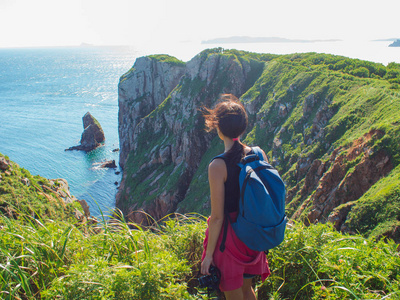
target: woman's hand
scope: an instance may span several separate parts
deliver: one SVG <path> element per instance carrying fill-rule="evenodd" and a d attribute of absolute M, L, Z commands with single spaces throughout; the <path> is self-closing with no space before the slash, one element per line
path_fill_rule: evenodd
<path fill-rule="evenodd" d="M 214 265 L 213 260 L 213 258 L 211 257 L 206 256 L 202 262 L 201 265 L 201 273 L 204 275 L 210 275 L 209 270 L 211 265 Z"/>

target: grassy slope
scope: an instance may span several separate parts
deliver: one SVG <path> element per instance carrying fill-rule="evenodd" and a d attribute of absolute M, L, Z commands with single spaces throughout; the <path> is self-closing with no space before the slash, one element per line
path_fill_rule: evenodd
<path fill-rule="evenodd" d="M 81 205 L 77 202 L 66 204 L 60 196 L 54 190 L 61 185 L 56 181 L 51 181 L 40 176 L 32 176 L 28 170 L 19 167 L 18 165 L 11 161 L 11 167 L 6 171 L 0 171 L 1 178 L 0 181 L 0 214 L 10 217 L 18 219 L 20 215 L 28 215 L 37 218 L 50 218 L 54 220 L 58 220 L 75 219 L 74 214 L 75 210 L 83 211 Z M 30 180 L 28 185 L 23 183 L 23 179 Z M 9 158 L 0 154 L 0 157 Z"/>
<path fill-rule="evenodd" d="M 0 230 L 0 291 L 2 299 L 182 299 L 210 299 L 200 294 L 196 286 L 206 221 L 201 216 L 176 216 L 147 230 L 119 221 L 92 226 L 84 225 L 78 227 L 66 221 L 52 222 L 44 219 L 42 223 L 34 222 L 28 215 L 18 220 L 8 219 L 0 216 L 3 226 Z M 268 259 L 272 274 L 263 284 L 259 283 L 255 286 L 259 299 L 380 299 L 397 299 L 400 294 L 400 260 L 394 243 L 367 239 L 357 235 L 352 236 L 342 235 L 329 226 L 320 224 L 308 227 L 298 224 L 287 227 L 286 238 L 282 244 L 270 252 Z"/>
<path fill-rule="evenodd" d="M 327 161 L 333 149 L 347 145 L 371 130 L 376 128 L 386 133 L 382 139 L 376 139 L 370 147 L 375 150 L 384 149 L 390 154 L 394 166 L 399 165 L 400 123 L 400 93 L 399 89 L 400 77 L 399 72 L 393 79 L 392 70 L 400 70 L 399 64 L 392 64 L 388 67 L 378 64 L 331 55 L 308 53 L 282 56 L 267 63 L 263 73 L 251 88 L 242 97 L 242 101 L 257 108 L 257 113 L 250 115 L 250 131 L 245 135 L 244 142 L 250 145 L 260 145 L 268 154 L 285 179 L 288 189 L 303 184 L 302 178 L 298 178 L 298 163 L 303 159 Z M 222 150 L 218 142 L 214 142 L 211 148 L 203 158 L 185 199 L 180 205 L 180 211 L 198 211 L 205 214 L 209 213 L 208 201 L 206 167 L 211 157 Z M 393 221 L 400 218 L 398 213 L 385 213 L 389 195 L 396 195 L 395 184 L 386 188 L 387 192 L 376 200 L 373 193 L 366 194 L 357 205 L 357 215 L 368 223 L 368 209 L 365 205 L 372 200 L 384 206 L 382 220 L 387 216 Z M 313 134 L 313 125 L 316 115 L 321 111 L 332 114 L 332 118 L 326 124 L 322 124 L 324 128 L 323 139 L 314 139 Z M 316 102 L 306 114 L 303 110 L 305 100 L 312 93 Z M 369 78 L 354 76 L 359 68 L 366 68 L 369 73 Z M 295 211 L 300 204 L 296 198 L 288 205 L 289 213 Z M 287 116 L 278 115 L 278 105 L 285 105 L 288 110 Z M 273 148 L 273 139 L 281 139 L 281 147 Z M 380 190 L 385 181 L 378 181 L 373 188 Z M 371 221 L 375 226 L 380 222 Z M 348 221 L 353 225 L 357 221 Z M 350 218 L 356 216 L 350 213 Z"/>

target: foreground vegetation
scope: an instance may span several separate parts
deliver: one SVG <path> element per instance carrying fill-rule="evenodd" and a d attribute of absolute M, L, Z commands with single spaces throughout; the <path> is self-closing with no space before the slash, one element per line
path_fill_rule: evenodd
<path fill-rule="evenodd" d="M 63 204 L 59 192 L 54 192 L 56 183 L 31 174 L 6 158 L 9 164 L 0 171 L 0 298 L 5 299 L 210 299 L 205 292 L 196 288 L 206 221 L 202 215 L 171 215 L 146 229 L 124 221 L 122 217 L 104 218 L 98 221 L 75 214 L 79 206 L 75 203 Z M 334 230 L 332 226 L 320 224 L 306 227 L 299 222 L 288 226 L 285 241 L 268 255 L 272 275 L 262 284 L 258 282 L 255 286 L 259 299 L 400 299 L 400 259 L 397 245 L 390 240 L 367 238 L 360 235 L 343 235 Z M 388 176 L 386 185 L 391 185 L 393 180 Z"/>
<path fill-rule="evenodd" d="M 202 294 L 196 289 L 199 263 L 202 251 L 203 234 L 206 226 L 205 217 L 192 215 L 172 217 L 146 230 L 131 224 L 115 220 L 92 225 L 48 220 L 23 215 L 17 220 L 0 217 L 0 287 L 2 299 L 209 299 L 207 295 Z M 400 299 L 400 259 L 396 244 L 391 241 L 377 241 L 359 236 L 346 236 L 336 232 L 331 226 L 319 224 L 308 227 L 297 224 L 288 227 L 286 238 L 282 245 L 271 251 L 268 256 L 272 274 L 263 284 L 257 283 L 256 288 L 259 299 Z"/>

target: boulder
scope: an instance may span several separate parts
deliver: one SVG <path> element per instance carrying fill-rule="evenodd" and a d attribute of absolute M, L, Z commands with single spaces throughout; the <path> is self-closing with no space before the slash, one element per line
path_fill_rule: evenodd
<path fill-rule="evenodd" d="M 4 157 L 0 157 L 0 170 L 3 170 L 4 171 L 9 169 L 10 168 L 10 164 L 9 163 Z"/>
<path fill-rule="evenodd" d="M 77 200 L 80 204 L 83 210 L 86 217 L 89 217 L 90 215 L 90 210 L 89 206 L 86 201 L 82 199 L 83 200 Z"/>
<path fill-rule="evenodd" d="M 106 161 L 98 163 L 96 164 L 98 165 L 97 168 L 117 168 L 115 161 L 116 160 L 109 160 L 107 161 Z"/>
<path fill-rule="evenodd" d="M 99 122 L 88 112 L 83 116 L 83 124 L 84 130 L 81 137 L 80 145 L 71 147 L 65 150 L 80 150 L 88 152 L 93 150 L 101 145 L 105 140 L 104 133 Z"/>

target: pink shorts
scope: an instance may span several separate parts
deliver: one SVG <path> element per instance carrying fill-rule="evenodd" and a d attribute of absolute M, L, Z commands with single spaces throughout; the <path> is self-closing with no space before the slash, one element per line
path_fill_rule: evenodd
<path fill-rule="evenodd" d="M 224 252 L 221 252 L 219 248 L 223 237 L 223 226 L 213 255 L 213 262 L 221 272 L 220 290 L 224 292 L 234 290 L 240 288 L 243 284 L 243 274 L 261 275 L 262 281 L 264 281 L 270 274 L 269 268 L 265 253 L 249 249 L 238 237 L 237 237 L 229 222 Z M 204 259 L 206 249 L 208 242 L 208 233 L 209 229 L 207 228 L 203 245 L 204 249 L 203 251 L 202 260 Z M 233 221 L 236 219 L 237 213 L 231 213 L 230 216 Z"/>

